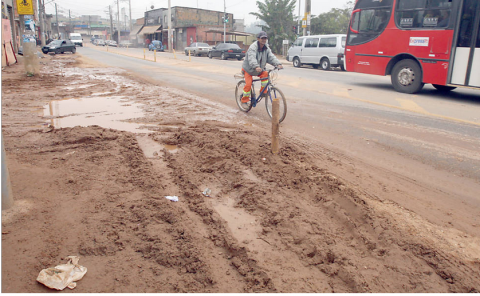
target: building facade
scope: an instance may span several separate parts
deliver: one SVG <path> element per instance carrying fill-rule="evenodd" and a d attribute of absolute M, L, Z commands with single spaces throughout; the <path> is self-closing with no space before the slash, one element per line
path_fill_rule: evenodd
<path fill-rule="evenodd" d="M 223 40 L 223 34 L 217 32 L 213 33 L 207 31 L 223 31 L 224 25 L 223 21 L 224 13 L 219 11 L 215 11 L 195 8 L 181 7 L 171 7 L 172 19 L 173 41 L 173 49 L 183 52 L 184 48 L 195 42 L 205 42 L 211 44 L 215 44 Z M 145 12 L 145 19 L 144 26 L 138 33 L 143 40 L 161 40 L 164 45 L 168 47 L 168 8 L 161 8 Z M 233 31 L 234 20 L 233 19 L 233 14 L 227 13 L 228 22 L 226 24 L 226 32 Z M 230 41 L 231 36 L 227 35 L 226 40 Z"/>

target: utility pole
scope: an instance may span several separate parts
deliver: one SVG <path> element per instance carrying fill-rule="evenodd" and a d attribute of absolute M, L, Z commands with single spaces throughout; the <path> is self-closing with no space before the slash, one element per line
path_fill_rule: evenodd
<path fill-rule="evenodd" d="M 300 35 L 300 30 L 302 22 L 301 13 L 301 0 L 299 0 L 298 7 L 298 16 L 299 18 L 297 30 L 297 34 Z"/>
<path fill-rule="evenodd" d="M 131 7 L 131 0 L 129 0 L 129 29 L 131 34 L 133 28 L 132 27 L 132 22 Z"/>
<path fill-rule="evenodd" d="M 89 17 L 88 23 L 89 35 L 91 36 L 92 35 L 91 30 L 91 17 L 89 14 L 88 19 Z"/>
<path fill-rule="evenodd" d="M 168 44 L 169 52 L 174 52 L 172 51 L 173 47 L 173 43 L 172 28 L 171 10 L 171 0 L 168 0 Z"/>
<path fill-rule="evenodd" d="M 117 43 L 120 44 L 120 27 L 121 29 L 120 20 L 120 13 L 119 4 L 120 0 L 115 1 L 117 2 Z"/>
<path fill-rule="evenodd" d="M 224 36 L 223 40 L 224 38 L 224 43 L 226 43 L 226 0 L 224 0 L 224 15 L 223 19 L 224 27 L 224 35 L 223 38 Z"/>
<path fill-rule="evenodd" d="M 61 38 L 60 37 L 59 29 L 58 16 L 57 4 L 55 3 L 56 20 L 57 26 L 57 39 Z"/>
<path fill-rule="evenodd" d="M 38 0 L 38 6 L 40 22 L 41 31 L 41 35 L 40 37 L 41 41 L 41 45 L 42 47 L 46 45 L 45 28 L 46 30 L 45 19 L 45 13 L 44 6 L 42 2 L 42 0 Z"/>
<path fill-rule="evenodd" d="M 69 8 L 69 23 L 71 32 L 69 33 L 73 33 L 74 31 L 72 26 L 71 15 L 71 11 Z"/>
<path fill-rule="evenodd" d="M 111 31 L 110 40 L 113 40 L 113 19 L 111 6 L 109 4 L 110 23 L 111 27 Z"/>
<path fill-rule="evenodd" d="M 305 28 L 303 28 L 303 36 L 307 36 L 307 31 L 309 34 L 310 30 L 311 5 L 311 0 L 305 0 L 305 17 L 307 24 Z"/>

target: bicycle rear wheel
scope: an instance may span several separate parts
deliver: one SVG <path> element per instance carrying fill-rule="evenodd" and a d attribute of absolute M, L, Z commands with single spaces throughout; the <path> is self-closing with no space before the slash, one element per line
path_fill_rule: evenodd
<path fill-rule="evenodd" d="M 279 109 L 280 113 L 279 122 L 281 122 L 285 119 L 287 112 L 287 106 L 286 99 L 283 93 L 279 89 L 275 87 L 271 87 L 269 94 L 267 94 L 267 98 L 265 98 L 266 109 L 269 116 L 272 117 L 272 105 L 273 99 L 278 98 L 280 107 Z"/>
<path fill-rule="evenodd" d="M 244 112 L 248 112 L 251 110 L 252 106 L 251 101 L 250 101 L 247 103 L 242 103 L 241 100 L 243 96 L 243 94 L 244 88 L 246 83 L 245 80 L 242 80 L 238 82 L 235 90 L 235 99 L 238 106 L 240 110 Z M 253 92 L 253 84 L 252 86 L 252 94 Z"/>

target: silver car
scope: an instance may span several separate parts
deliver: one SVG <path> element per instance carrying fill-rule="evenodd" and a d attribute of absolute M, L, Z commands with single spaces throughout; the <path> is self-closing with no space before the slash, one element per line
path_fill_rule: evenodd
<path fill-rule="evenodd" d="M 105 45 L 111 46 L 113 47 L 117 47 L 117 42 L 113 40 L 105 40 Z"/>
<path fill-rule="evenodd" d="M 189 56 L 189 52 L 190 50 L 190 55 L 195 56 L 199 56 L 203 55 L 207 56 L 209 51 L 211 50 L 211 46 L 206 43 L 202 43 L 198 42 L 199 43 L 193 43 L 188 47 L 185 48 L 185 55 Z"/>

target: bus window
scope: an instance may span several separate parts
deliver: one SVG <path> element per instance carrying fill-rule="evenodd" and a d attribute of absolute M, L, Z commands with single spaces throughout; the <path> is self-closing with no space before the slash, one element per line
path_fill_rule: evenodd
<path fill-rule="evenodd" d="M 398 9 L 401 10 L 421 9 L 425 8 L 426 6 L 426 0 L 419 0 L 421 1 L 415 0 L 399 0 L 398 3 Z"/>
<path fill-rule="evenodd" d="M 466 0 L 464 4 L 464 8 L 462 14 L 462 18 L 459 31 L 458 38 L 458 42 L 457 47 L 470 47 L 472 40 L 472 35 L 475 17 L 476 6 L 477 4 L 477 0 Z"/>
<path fill-rule="evenodd" d="M 386 26 L 387 26 L 391 10 L 387 9 L 366 9 L 356 12 L 353 16 L 349 38 L 349 44 L 359 44 L 367 42 L 372 40 L 379 36 Z"/>
<path fill-rule="evenodd" d="M 444 28 L 448 27 L 450 18 L 450 12 L 452 5 L 452 0 L 399 0 L 395 17 L 398 28 Z"/>

